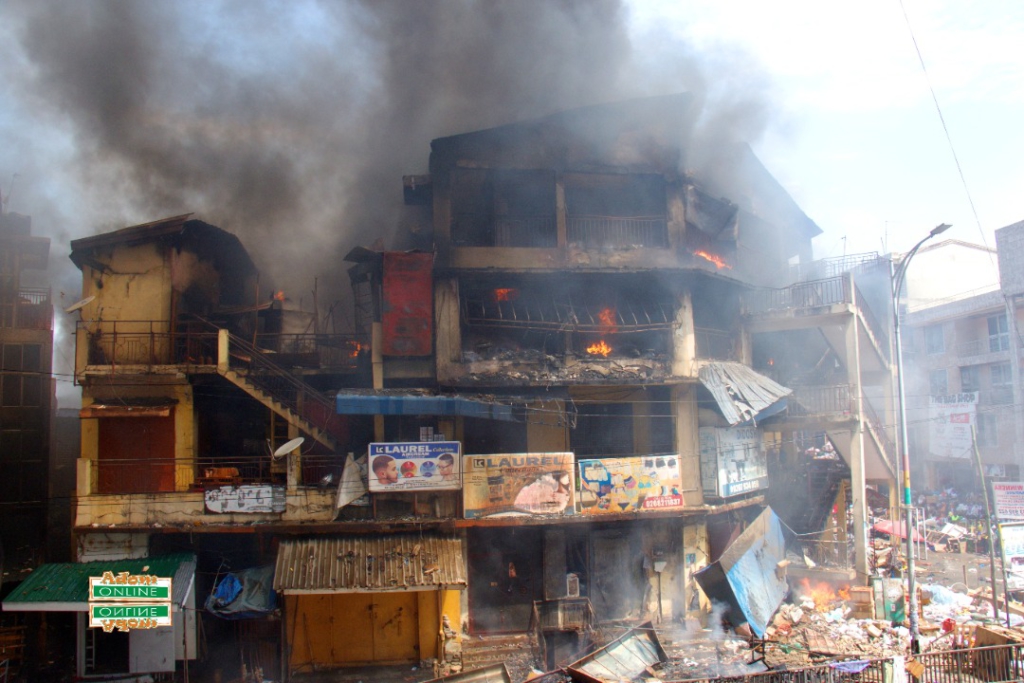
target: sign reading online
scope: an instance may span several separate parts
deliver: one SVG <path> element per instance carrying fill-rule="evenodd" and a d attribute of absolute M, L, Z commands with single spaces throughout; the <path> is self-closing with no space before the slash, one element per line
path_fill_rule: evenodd
<path fill-rule="evenodd" d="M 368 480 L 370 492 L 384 492 L 430 490 L 457 490 L 461 488 L 461 445 L 458 441 L 442 442 L 370 443 L 368 456 L 369 462 Z"/>
<path fill-rule="evenodd" d="M 90 627 L 102 628 L 105 632 L 138 630 L 172 625 L 171 599 L 172 595 L 172 579 L 150 575 L 132 575 L 125 571 L 117 574 L 107 571 L 100 577 L 89 577 L 89 603 Z"/>

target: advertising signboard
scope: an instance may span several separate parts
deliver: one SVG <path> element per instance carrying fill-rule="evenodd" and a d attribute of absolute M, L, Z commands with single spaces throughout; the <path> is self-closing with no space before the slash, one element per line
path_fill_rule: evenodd
<path fill-rule="evenodd" d="M 972 456 L 972 427 L 975 423 L 976 409 L 978 398 L 978 392 L 962 392 L 958 394 L 930 397 L 929 414 L 929 450 L 932 455 L 945 458 L 967 458 Z"/>
<path fill-rule="evenodd" d="M 1024 520 L 1024 482 L 992 482 L 996 515 L 1000 521 L 1019 520 Z"/>
<path fill-rule="evenodd" d="M 370 443 L 368 454 L 369 465 L 368 480 L 370 492 L 386 492 L 432 490 L 456 490 L 460 489 L 461 443 L 440 441 L 436 442 Z"/>
<path fill-rule="evenodd" d="M 761 431 L 755 427 L 700 427 L 699 432 L 702 488 L 706 496 L 725 498 L 768 488 L 767 459 L 763 448 Z"/>
<path fill-rule="evenodd" d="M 1008 572 L 1019 576 L 1024 574 L 1024 526 L 1016 524 L 1000 525 L 999 530 L 1004 565 Z"/>
<path fill-rule="evenodd" d="M 600 514 L 681 507 L 684 505 L 678 455 L 665 455 L 619 458 L 581 460 L 579 464 L 580 480 L 580 509 L 583 514 Z"/>
<path fill-rule="evenodd" d="M 575 501 L 574 480 L 574 453 L 531 453 L 527 454 L 472 455 L 464 457 L 464 513 L 466 518 L 477 518 L 498 515 L 565 515 L 574 514 Z"/>
<path fill-rule="evenodd" d="M 134 575 L 124 572 L 116 573 L 108 571 L 99 577 L 89 577 L 89 627 L 102 628 L 104 632 L 142 630 L 172 625 L 172 578 L 146 574 Z"/>

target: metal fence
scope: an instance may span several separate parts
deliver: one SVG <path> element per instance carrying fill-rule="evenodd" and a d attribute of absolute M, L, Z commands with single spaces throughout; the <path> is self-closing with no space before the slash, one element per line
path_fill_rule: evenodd
<path fill-rule="evenodd" d="M 631 246 L 663 248 L 668 246 L 667 233 L 667 223 L 664 216 L 650 216 L 628 217 L 581 215 L 568 215 L 567 220 L 567 239 L 569 243 L 589 248 L 614 247 L 627 247 Z"/>
<path fill-rule="evenodd" d="M 1024 680 L 1024 644 L 1005 645 L 933 652 L 916 655 L 913 660 L 923 668 L 922 675 L 906 679 L 932 683 L 1010 683 Z M 771 671 L 744 675 L 667 681 L 666 683 L 814 683 L 880 683 L 896 679 L 894 667 L 901 663 L 890 659 L 871 659 L 858 662 L 839 662 L 782 671 Z"/>
<path fill-rule="evenodd" d="M 494 222 L 494 241 L 496 247 L 517 247 L 550 248 L 557 246 L 556 218 L 552 215 L 526 217 L 495 217 Z"/>
<path fill-rule="evenodd" d="M 853 397 L 850 385 L 846 384 L 836 385 L 804 386 L 794 386 L 792 399 L 789 403 L 789 411 L 791 415 L 839 416 L 848 417 L 854 413 Z"/>

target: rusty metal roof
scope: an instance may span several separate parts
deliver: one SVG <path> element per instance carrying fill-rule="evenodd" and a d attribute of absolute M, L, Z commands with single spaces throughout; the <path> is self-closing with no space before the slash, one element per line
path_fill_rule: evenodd
<path fill-rule="evenodd" d="M 467 582 L 462 538 L 430 534 L 396 534 L 371 537 L 359 536 L 324 537 L 283 540 L 279 547 L 273 589 L 289 594 L 349 592 L 376 592 L 466 587 Z"/>
<path fill-rule="evenodd" d="M 735 425 L 755 419 L 765 410 L 790 394 L 792 390 L 738 362 L 723 361 L 705 363 L 699 370 L 699 380 L 711 393 L 729 425 Z"/>

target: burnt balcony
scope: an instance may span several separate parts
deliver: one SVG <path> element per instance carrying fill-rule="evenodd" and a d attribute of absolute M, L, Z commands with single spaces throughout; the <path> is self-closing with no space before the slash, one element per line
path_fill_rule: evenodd
<path fill-rule="evenodd" d="M 50 289 L 45 289 L 21 288 L 23 289 L 0 292 L 0 327 L 41 330 L 52 330 L 53 313 Z"/>
<path fill-rule="evenodd" d="M 218 333 L 212 326 L 190 324 L 173 327 L 166 321 L 79 321 L 77 338 L 79 346 L 77 376 L 89 366 L 117 366 L 146 367 L 176 365 L 215 367 L 217 363 Z M 355 370 L 365 346 L 355 335 L 329 334 L 261 334 L 256 337 L 256 348 L 272 357 L 281 367 L 348 372 Z"/>
<path fill-rule="evenodd" d="M 624 248 L 634 247 L 655 248 L 666 248 L 668 244 L 667 221 L 665 215 L 653 216 L 613 216 L 577 215 L 569 214 L 567 218 L 567 240 L 570 245 L 585 249 Z"/>
<path fill-rule="evenodd" d="M 830 417 L 834 419 L 848 419 L 856 412 L 850 385 L 846 384 L 813 386 L 807 385 L 793 387 L 792 399 L 789 403 L 789 413 L 793 416 L 803 416 Z"/>

